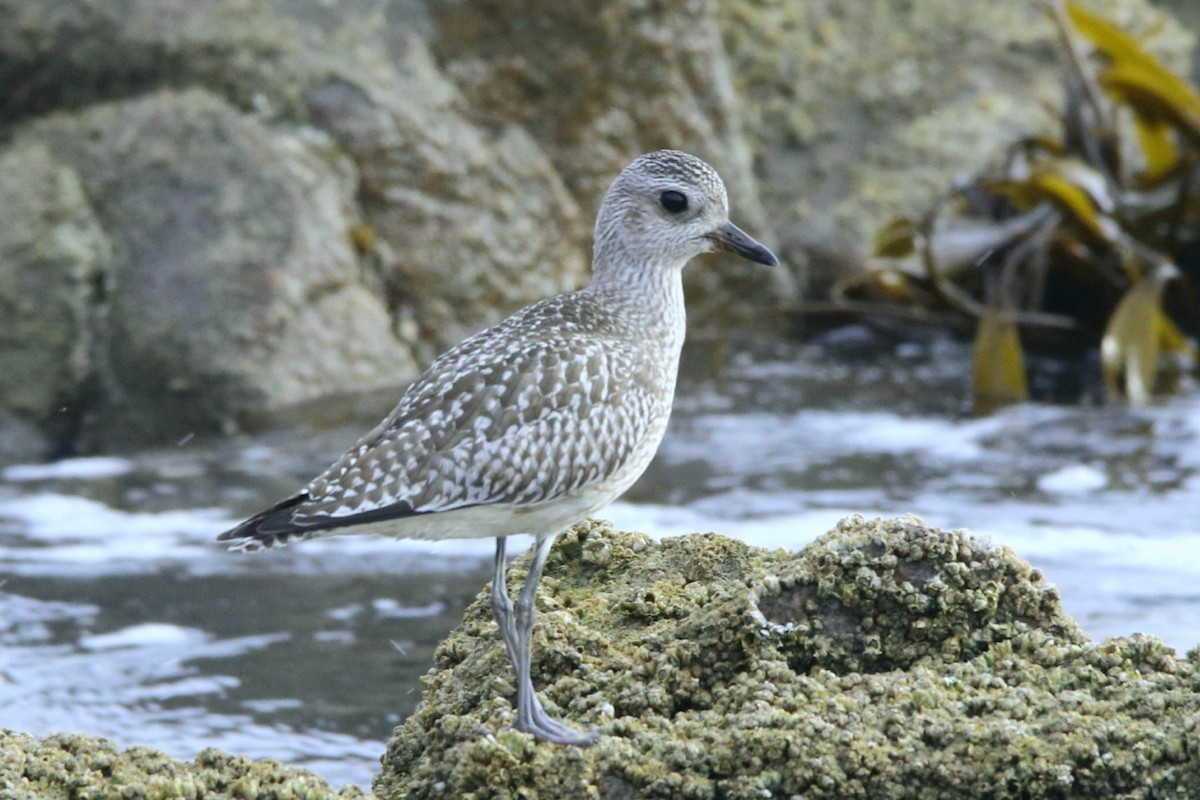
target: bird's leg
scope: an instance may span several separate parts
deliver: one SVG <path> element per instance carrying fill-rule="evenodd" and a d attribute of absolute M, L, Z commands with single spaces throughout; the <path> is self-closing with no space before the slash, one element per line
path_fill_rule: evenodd
<path fill-rule="evenodd" d="M 585 746 L 593 744 L 598 738 L 597 734 L 576 729 L 553 719 L 545 712 L 535 693 L 531 675 L 532 641 L 537 589 L 546 560 L 554 540 L 554 535 L 538 535 L 528 575 L 515 607 L 515 646 L 509 649 L 517 679 L 517 729 L 531 734 L 540 740 L 559 744 Z"/>
<path fill-rule="evenodd" d="M 506 583 L 506 562 L 505 551 L 506 537 L 500 535 L 497 539 L 493 579 L 491 589 L 491 598 L 494 614 L 511 663 L 516 664 L 517 633 L 514 622 L 513 605 L 508 595 Z"/>

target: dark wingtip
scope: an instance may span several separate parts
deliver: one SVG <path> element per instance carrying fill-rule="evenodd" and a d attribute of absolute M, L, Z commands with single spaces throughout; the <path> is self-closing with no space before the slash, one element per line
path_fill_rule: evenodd
<path fill-rule="evenodd" d="M 219 535 L 217 541 L 232 542 L 231 550 L 248 552 L 282 546 L 332 530 L 361 526 L 365 529 L 373 523 L 430 513 L 414 509 L 410 503 L 403 501 L 357 513 L 335 517 L 306 515 L 300 510 L 311 498 L 304 492 L 285 500 L 255 515 L 233 528 Z"/>
<path fill-rule="evenodd" d="M 284 545 L 294 538 L 305 535 L 305 531 L 294 524 L 293 519 L 294 510 L 308 498 L 306 494 L 298 494 L 256 514 L 233 528 L 216 537 L 217 541 L 233 543 L 231 549 L 245 551 L 254 551 Z"/>

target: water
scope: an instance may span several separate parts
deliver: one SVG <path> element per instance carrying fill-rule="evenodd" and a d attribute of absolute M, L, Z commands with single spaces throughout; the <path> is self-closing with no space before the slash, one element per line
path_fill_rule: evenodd
<path fill-rule="evenodd" d="M 390 729 L 414 709 L 433 648 L 488 579 L 491 542 L 470 540 L 431 544 L 354 538 L 310 543 L 253 557 L 229 554 L 212 542 L 213 535 L 301 484 L 354 440 L 362 424 L 327 432 L 291 431 L 175 447 L 125 458 L 78 459 L 47 465 L 9 465 L 0 475 L 0 725 L 40 734 L 69 729 L 109 737 L 122 745 L 149 744 L 186 759 L 207 745 L 308 766 L 334 783 L 369 784 Z M 718 373 L 706 349 L 691 350 L 672 426 L 659 458 L 636 488 L 608 514 L 619 526 L 663 535 L 714 530 L 764 546 L 802 547 L 847 513 L 920 515 L 936 526 L 966 528 L 1017 550 L 1059 586 L 1065 607 L 1093 637 L 1149 632 L 1182 651 L 1200 644 L 1200 394 L 1194 391 L 1145 410 L 1025 405 L 979 420 L 963 414 L 968 353 L 951 343 L 858 347 L 852 338 L 830 346 L 742 345 Z"/>

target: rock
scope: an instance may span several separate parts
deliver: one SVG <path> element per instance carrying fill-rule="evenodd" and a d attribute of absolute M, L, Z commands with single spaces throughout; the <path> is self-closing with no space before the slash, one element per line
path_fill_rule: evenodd
<path fill-rule="evenodd" d="M 21 329 L 23 336 L 58 325 L 53 341 L 85 342 L 87 356 L 68 361 L 56 344 L 50 371 L 64 376 L 36 398 L 0 396 L 0 410 L 39 422 L 61 413 L 50 397 L 68 396 L 68 423 L 52 433 L 56 452 L 128 448 L 199 432 L 227 430 L 309 404 L 326 410 L 337 396 L 401 388 L 436 353 L 524 304 L 583 283 L 589 228 L 548 159 L 522 129 L 477 126 L 463 115 L 465 102 L 401 19 L 390 28 L 381 11 L 316 1 L 275 4 L 228 0 L 200 7 L 186 0 L 42 5 L 0 0 L 0 65 L 0 125 L 12 139 L 1 151 L 20 161 L 29 143 L 51 140 L 54 162 L 80 185 L 98 234 L 115 245 L 82 328 L 45 314 Z M 45 351 L 51 342 L 21 340 L 12 347 L 18 354 Z M 26 258 L 10 266 L 22 274 L 33 266 Z M 79 303 L 66 296 L 47 310 Z"/>
<path fill-rule="evenodd" d="M 542 583 L 534 669 L 552 714 L 604 732 L 597 746 L 583 749 L 542 744 L 510 729 L 512 681 L 484 592 L 468 610 L 463 623 L 440 647 L 426 684 L 425 703 L 395 732 L 373 791 L 381 798 L 647 798 L 876 797 L 903 798 L 1139 798 L 1200 796 L 1200 649 L 1183 658 L 1147 636 L 1092 643 L 1061 609 L 1056 590 L 1007 548 L 989 546 L 964 532 L 932 530 L 913 518 L 869 522 L 852 517 L 799 553 L 759 550 L 712 533 L 665 540 L 615 532 L 604 522 L 587 522 L 560 538 Z"/>
<path fill-rule="evenodd" d="M 434 352 L 533 300 L 578 285 L 586 276 L 590 220 L 583 220 L 549 161 L 528 136 L 513 125 L 479 125 L 468 118 L 469 103 L 444 76 L 415 29 L 429 28 L 420 4 L 395 4 L 387 10 L 313 0 L 278 3 L 226 0 L 199 6 L 187 0 L 138 0 L 99 4 L 73 0 L 49 8 L 16 0 L 0 0 L 0 14 L 18 21 L 0 32 L 0 56 L 21 79 L 0 109 L 0 121 L 35 117 L 51 108 L 75 108 L 179 86 L 201 86 L 240 110 L 285 128 L 315 126 L 329 132 L 359 166 L 357 196 L 364 220 L 372 224 L 382 263 L 372 264 L 395 297 L 397 324 L 416 346 L 421 335 Z M 57 44 L 69 36 L 72 47 Z"/>
<path fill-rule="evenodd" d="M 279 409 L 339 392 L 401 386 L 418 371 L 412 355 L 393 334 L 385 303 L 358 280 L 359 266 L 350 231 L 356 223 L 353 167 L 326 139 L 271 127 L 243 114 L 205 90 L 167 91 L 132 100 L 93 105 L 78 113 L 48 116 L 22 129 L 11 148 L 19 154 L 42 145 L 54 154 L 55 168 L 66 175 L 64 186 L 81 187 L 93 219 L 91 238 L 111 242 L 112 259 L 78 280 L 92 305 L 100 305 L 85 333 L 87 358 L 68 362 L 87 377 L 91 394 L 77 373 L 78 390 L 64 377 L 60 395 L 82 394 L 77 446 L 85 450 L 128 447 L 131 442 L 171 439 L 235 424 L 240 414 Z M 57 331 L 66 327 L 41 314 L 42 323 Z"/>
<path fill-rule="evenodd" d="M 716 166 L 727 186 L 735 221 L 768 241 L 752 157 L 742 130 L 741 113 L 722 39 L 717 3 L 675 0 L 659 3 L 617 2 L 601 10 L 586 0 L 467 1 L 427 4 L 432 26 L 429 44 L 447 76 L 463 93 L 470 118 L 488 126 L 518 125 L 535 139 L 583 207 L 589 227 L 611 178 L 635 155 L 668 146 L 693 152 Z M 794 291 L 787 272 L 769 270 L 724 256 L 719 263 L 695 265 L 684 274 L 690 314 L 703 328 L 762 319 Z M 800 274 L 802 262 L 792 266 Z"/>
<path fill-rule="evenodd" d="M 1192 32 L 1195 36 L 1200 30 L 1200 6 L 1188 0 L 1159 0 L 1158 6 L 1166 10 L 1176 18 L 1183 29 Z M 1193 47 L 1191 57 L 1190 79 L 1193 84 L 1200 84 L 1200 50 Z"/>
<path fill-rule="evenodd" d="M 18 461 L 44 457 L 53 455 L 50 441 L 34 423 L 16 415 L 0 412 L 0 461 Z"/>
<path fill-rule="evenodd" d="M 16 421 L 23 418 L 57 432 L 60 438 L 72 434 L 78 422 L 75 415 L 61 410 L 78 406 L 80 388 L 88 373 L 92 321 L 112 259 L 112 246 L 92 211 L 76 173 L 56 162 L 44 143 L 32 142 L 0 152 L 0 319 L 0 393 L 6 410 Z M 19 436 L 10 443 L 17 452 L 22 441 L 37 447 L 38 440 Z"/>
<path fill-rule="evenodd" d="M 585 246 L 590 242 L 590 227 L 546 155 L 526 132 L 513 124 L 486 129 L 472 124 L 465 115 L 466 103 L 455 87 L 442 77 L 423 42 L 409 34 L 395 52 L 388 85 L 369 92 L 340 78 L 313 84 L 305 95 L 314 122 L 330 132 L 356 163 L 360 176 L 359 196 L 363 211 L 378 236 L 378 268 L 397 319 L 412 326 L 411 338 L 422 343 L 424 361 L 531 302 L 583 285 L 589 272 Z"/>
<path fill-rule="evenodd" d="M 157 800 L 193 800 L 197 798 L 255 798 L 259 800 L 352 800 L 366 796 L 357 787 L 348 786 L 336 791 L 313 773 L 269 760 L 256 761 L 210 749 L 201 752 L 192 763 L 173 759 L 158 751 L 140 746 L 121 751 L 108 740 L 76 734 L 53 735 L 41 740 L 0 728 L 0 795 L 7 800 L 47 800 L 51 798 L 142 798 Z"/>

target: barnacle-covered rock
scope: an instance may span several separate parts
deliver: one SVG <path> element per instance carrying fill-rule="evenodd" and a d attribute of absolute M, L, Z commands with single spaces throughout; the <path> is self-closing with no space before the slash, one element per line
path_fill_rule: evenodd
<path fill-rule="evenodd" d="M 1200 650 L 1183 659 L 1155 639 L 1138 636 L 1093 644 L 1061 609 L 1056 590 L 1008 548 L 992 546 L 961 531 L 935 531 L 914 518 L 868 521 L 852 517 L 800 552 L 760 550 L 712 533 L 655 542 L 644 535 L 614 532 L 605 522 L 586 523 L 560 538 L 542 583 L 534 669 L 552 713 L 603 732 L 599 744 L 587 749 L 542 744 L 511 729 L 513 682 L 484 592 L 438 651 L 422 708 L 396 731 L 373 789 L 380 798 L 651 798 L 872 797 L 909 798 L 1200 797 Z"/>
<path fill-rule="evenodd" d="M 42 740 L 0 728 L 0 796 L 6 800 L 109 800 L 199 800 L 203 798 L 235 798 L 239 800 L 353 800 L 366 796 L 357 787 L 347 786 L 337 792 L 312 773 L 271 760 L 253 760 L 211 749 L 201 752 L 192 763 L 173 759 L 158 751 L 140 746 L 122 751 L 106 739 L 75 734 L 50 736 Z"/>

